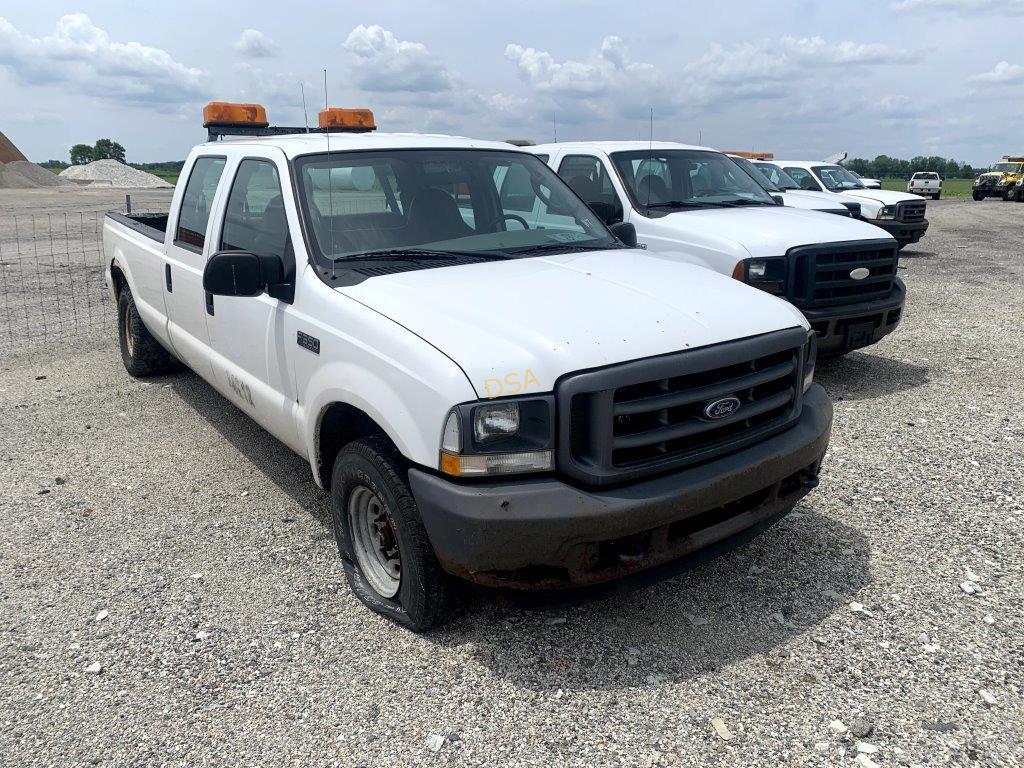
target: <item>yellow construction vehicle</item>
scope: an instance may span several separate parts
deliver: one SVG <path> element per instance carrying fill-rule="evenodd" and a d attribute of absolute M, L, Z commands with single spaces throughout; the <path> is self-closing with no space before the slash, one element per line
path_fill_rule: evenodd
<path fill-rule="evenodd" d="M 1007 201 L 1013 199 L 1013 193 L 1017 185 L 1024 177 L 1024 156 L 1014 156 L 1006 155 L 988 171 L 980 175 L 976 179 L 972 188 L 972 198 L 977 201 L 982 200 L 986 197 L 1000 197 Z"/>

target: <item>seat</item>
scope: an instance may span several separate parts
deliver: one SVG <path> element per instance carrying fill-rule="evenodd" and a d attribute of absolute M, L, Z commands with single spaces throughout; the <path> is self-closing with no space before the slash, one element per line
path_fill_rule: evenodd
<path fill-rule="evenodd" d="M 637 200 L 643 203 L 663 203 L 668 201 L 669 197 L 669 192 L 666 183 L 660 176 L 649 174 L 642 177 L 636 188 Z"/>
<path fill-rule="evenodd" d="M 254 253 L 261 255 L 284 255 L 289 233 L 286 214 L 282 195 L 278 194 L 269 201 L 257 223 L 253 226 L 252 249 Z"/>
<path fill-rule="evenodd" d="M 412 242 L 425 243 L 454 239 L 472 234 L 473 230 L 465 223 L 457 204 L 450 194 L 438 188 L 428 187 L 417 192 L 409 207 L 408 226 Z"/>

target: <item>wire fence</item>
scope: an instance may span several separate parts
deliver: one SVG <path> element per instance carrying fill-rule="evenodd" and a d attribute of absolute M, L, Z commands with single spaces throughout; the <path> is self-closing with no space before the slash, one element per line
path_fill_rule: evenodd
<path fill-rule="evenodd" d="M 116 332 L 116 309 L 104 282 L 104 267 L 102 236 L 105 211 L 82 210 L 45 213 L 0 213 L 0 356 L 5 356 L 47 343 L 68 341 L 84 337 L 108 335 Z M 167 212 L 165 207 L 150 212 Z"/>

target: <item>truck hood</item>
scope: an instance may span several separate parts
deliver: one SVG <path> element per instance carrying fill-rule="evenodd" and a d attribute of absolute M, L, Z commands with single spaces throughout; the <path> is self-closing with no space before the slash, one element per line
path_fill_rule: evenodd
<path fill-rule="evenodd" d="M 814 192 L 799 190 L 787 190 L 779 194 L 783 197 L 787 206 L 799 209 L 810 210 L 818 210 L 844 212 L 845 210 L 842 201 L 833 199 Z"/>
<path fill-rule="evenodd" d="M 921 201 L 920 197 L 912 194 L 888 190 L 878 189 L 857 189 L 853 190 L 844 190 L 843 195 L 852 197 L 858 199 L 870 200 L 881 205 L 890 205 L 907 201 Z"/>
<path fill-rule="evenodd" d="M 800 312 L 788 303 L 702 267 L 652 256 L 637 248 L 558 255 L 435 268 L 370 278 L 356 285 L 336 289 L 415 333 L 459 364 L 480 398 L 552 390 L 557 379 L 567 373 L 724 342 L 796 326 L 808 327 Z"/>
<path fill-rule="evenodd" d="M 708 245 L 713 240 L 738 244 L 752 257 L 781 256 L 795 246 L 834 242 L 883 239 L 887 236 L 874 226 L 861 221 L 816 210 L 804 210 L 780 206 L 765 206 L 744 208 L 713 208 L 678 211 L 650 220 L 660 230 L 659 234 L 670 237 L 672 228 L 678 229 L 684 244 L 691 236 Z"/>

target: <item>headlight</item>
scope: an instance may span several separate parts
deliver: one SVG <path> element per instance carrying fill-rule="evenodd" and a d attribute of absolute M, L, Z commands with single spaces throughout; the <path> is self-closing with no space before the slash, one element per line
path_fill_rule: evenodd
<path fill-rule="evenodd" d="M 896 219 L 896 205 L 888 205 L 881 208 L 877 214 L 875 219 Z"/>
<path fill-rule="evenodd" d="M 549 471 L 554 470 L 554 398 L 549 396 L 530 398 L 512 398 L 489 402 L 468 403 L 454 407 L 445 418 L 442 434 L 439 467 L 444 474 L 465 477 Z"/>
<path fill-rule="evenodd" d="M 739 262 L 734 269 L 732 276 L 736 279 L 776 295 L 784 295 L 786 291 L 786 278 L 788 270 L 788 259 L 784 257 L 771 257 L 747 259 Z"/>
<path fill-rule="evenodd" d="M 812 330 L 808 332 L 808 338 L 804 349 L 803 382 L 803 393 L 809 389 L 813 382 L 816 361 L 817 343 L 817 337 L 815 332 Z"/>

